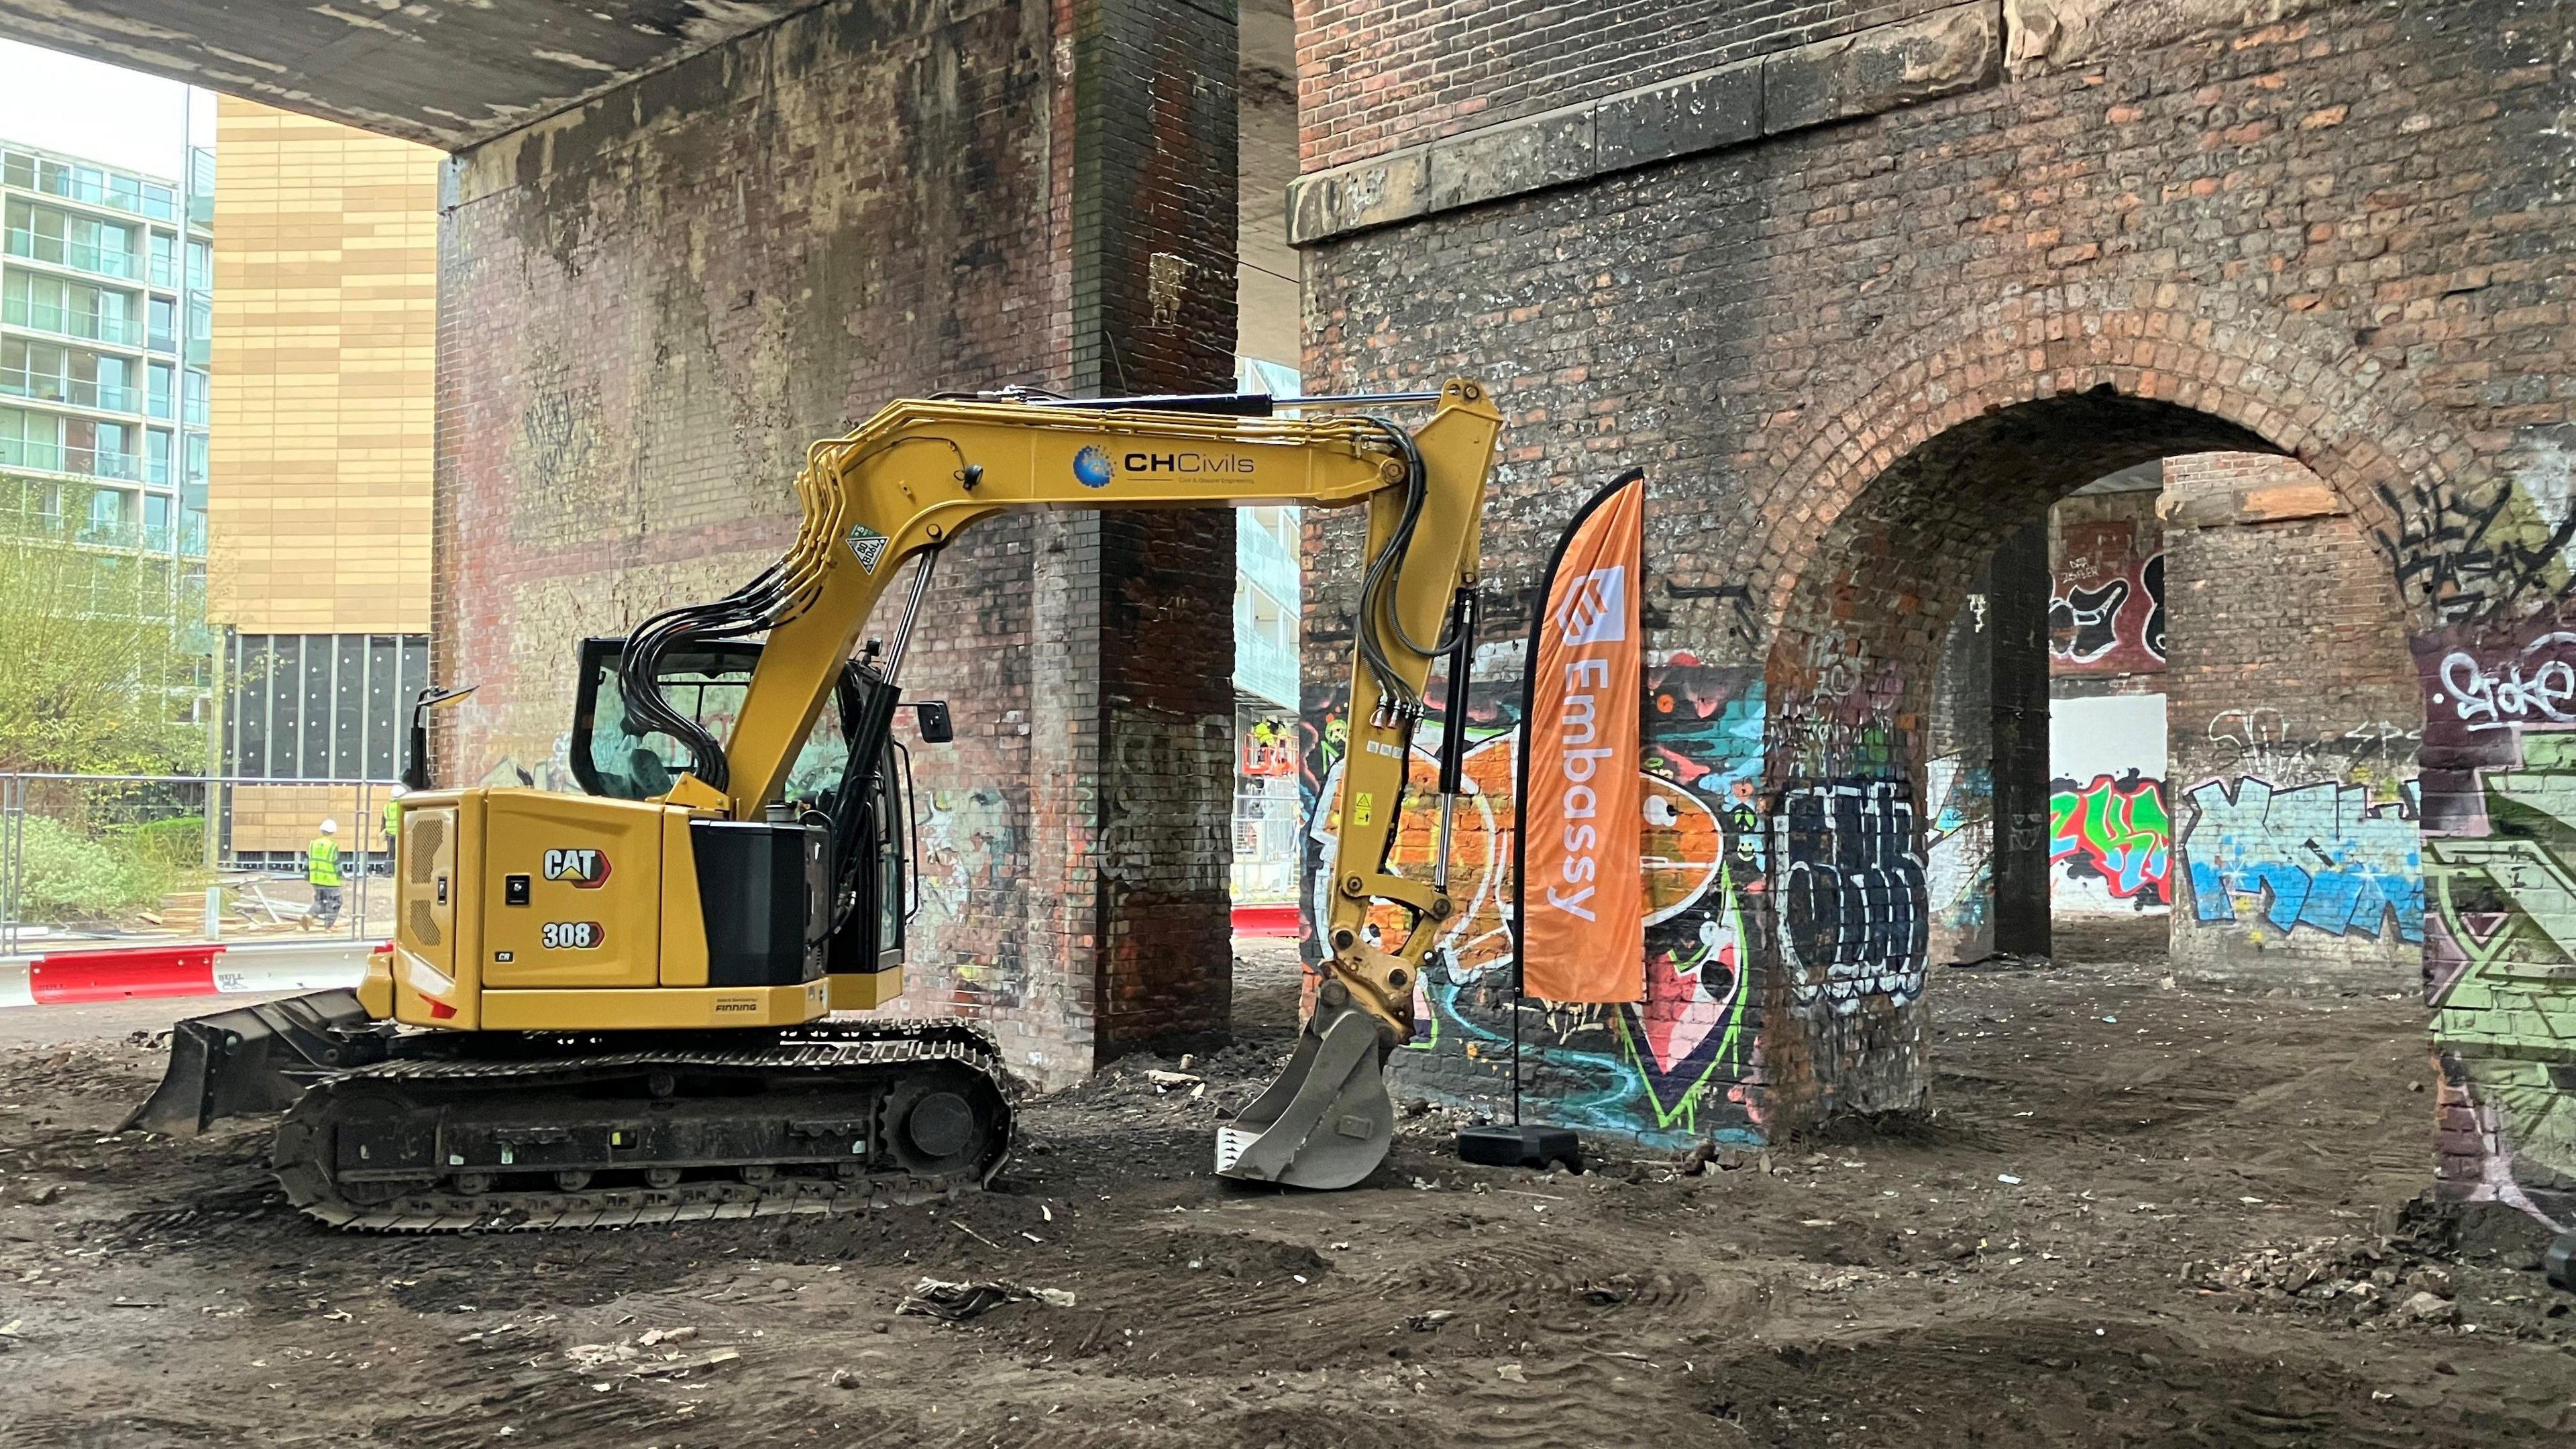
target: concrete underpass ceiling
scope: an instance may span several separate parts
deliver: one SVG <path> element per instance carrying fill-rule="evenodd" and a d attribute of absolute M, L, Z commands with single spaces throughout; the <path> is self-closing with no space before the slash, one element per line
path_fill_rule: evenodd
<path fill-rule="evenodd" d="M 0 0 L 0 34 L 453 151 L 489 139 L 815 5 L 821 0 Z"/>

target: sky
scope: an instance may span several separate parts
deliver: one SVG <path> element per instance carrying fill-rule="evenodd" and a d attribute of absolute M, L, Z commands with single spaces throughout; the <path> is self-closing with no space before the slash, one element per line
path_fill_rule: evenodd
<path fill-rule="evenodd" d="M 9 40 L 0 40 L 0 139 L 175 180 L 184 172 L 183 117 L 193 125 L 198 146 L 214 144 L 214 93 L 191 89 L 178 83 Z"/>

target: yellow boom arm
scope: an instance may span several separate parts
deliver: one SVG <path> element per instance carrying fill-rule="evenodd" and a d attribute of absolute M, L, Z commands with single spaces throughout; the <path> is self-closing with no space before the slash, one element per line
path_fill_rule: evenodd
<path fill-rule="evenodd" d="M 724 755 L 723 786 L 685 775 L 666 799 L 756 820 L 781 785 L 879 600 L 906 560 L 937 550 L 979 519 L 1017 508 L 1158 508 L 1276 505 L 1369 508 L 1368 559 L 1377 561 L 1400 535 L 1404 550 L 1380 606 L 1397 627 L 1375 626 L 1378 662 L 1353 659 L 1347 754 L 1335 807 L 1340 821 L 1325 934 L 1330 956 L 1326 1003 L 1344 997 L 1378 1023 L 1381 1050 L 1410 1036 L 1413 978 L 1449 903 L 1435 887 L 1386 871 L 1406 779 L 1409 736 L 1455 591 L 1476 582 L 1481 507 L 1501 418 L 1479 383 L 1451 380 L 1430 420 L 1407 437 L 1380 419 L 1343 413 L 1301 418 L 1244 418 L 1173 411 L 1062 406 L 1019 401 L 897 401 L 847 436 L 815 445 L 797 481 L 804 521 L 792 549 L 766 576 L 768 637 Z M 1414 921 L 1402 943 L 1372 941 L 1366 928 L 1372 904 L 1400 904 Z"/>

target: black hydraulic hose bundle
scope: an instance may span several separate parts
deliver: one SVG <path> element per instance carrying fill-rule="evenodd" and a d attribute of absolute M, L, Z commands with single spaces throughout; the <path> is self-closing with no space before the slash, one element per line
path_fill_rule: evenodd
<path fill-rule="evenodd" d="M 1365 413 L 1362 418 L 1385 433 L 1405 465 L 1406 493 L 1403 511 L 1383 550 L 1369 562 L 1363 581 L 1355 633 L 1362 656 L 1378 684 L 1383 703 L 1410 716 L 1420 711 L 1420 697 L 1406 685 L 1385 650 L 1381 627 L 1409 651 L 1437 659 L 1458 649 L 1460 638 L 1456 633 L 1427 648 L 1412 639 L 1403 626 L 1396 604 L 1404 561 L 1428 495 L 1427 473 L 1419 449 L 1409 432 L 1387 417 Z"/>

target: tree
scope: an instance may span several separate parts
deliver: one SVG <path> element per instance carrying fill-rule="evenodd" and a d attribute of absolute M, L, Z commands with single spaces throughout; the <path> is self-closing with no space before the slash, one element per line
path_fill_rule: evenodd
<path fill-rule="evenodd" d="M 162 773 L 196 769 L 204 761 L 204 728 L 188 720 L 203 658 L 189 649 L 193 632 L 172 604 L 168 559 L 78 544 L 56 520 L 86 511 L 61 498 L 54 508 L 0 508 L 0 771 Z M 0 503 L 26 501 L 44 485 L 0 478 Z"/>

